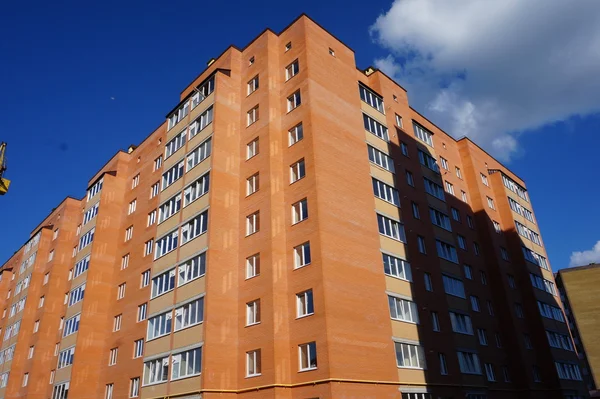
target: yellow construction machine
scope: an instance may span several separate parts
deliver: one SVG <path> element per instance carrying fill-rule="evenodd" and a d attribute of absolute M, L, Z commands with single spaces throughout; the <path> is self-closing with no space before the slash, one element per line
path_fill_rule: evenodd
<path fill-rule="evenodd" d="M 3 175 L 6 170 L 5 159 L 6 143 L 2 142 L 1 144 L 0 142 L 0 195 L 3 195 L 7 193 L 10 184 L 10 180 L 4 178 Z"/>

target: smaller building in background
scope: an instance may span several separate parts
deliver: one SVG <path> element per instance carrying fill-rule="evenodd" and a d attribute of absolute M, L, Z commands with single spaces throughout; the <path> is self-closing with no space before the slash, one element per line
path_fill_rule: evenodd
<path fill-rule="evenodd" d="M 600 264 L 589 264 L 591 265 L 562 269 L 557 273 L 556 280 L 567 317 L 577 352 L 585 366 L 583 373 L 592 397 L 600 397 L 600 390 L 597 389 L 600 381 Z"/>

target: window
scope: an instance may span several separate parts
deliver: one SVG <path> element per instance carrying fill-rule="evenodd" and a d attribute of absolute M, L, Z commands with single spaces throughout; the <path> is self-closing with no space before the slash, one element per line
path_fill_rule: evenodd
<path fill-rule="evenodd" d="M 154 160 L 154 164 L 153 171 L 155 171 L 161 168 L 162 164 L 162 159 L 163 161 L 162 155 L 161 155 Z"/>
<path fill-rule="evenodd" d="M 308 290 L 298 294 L 296 294 L 297 312 L 297 318 L 303 317 L 314 314 L 313 294 L 312 290 Z"/>
<path fill-rule="evenodd" d="M 295 182 L 305 177 L 306 172 L 305 167 L 305 163 L 304 159 L 302 159 L 297 162 L 291 165 L 290 168 L 290 184 Z"/>
<path fill-rule="evenodd" d="M 138 306 L 137 317 L 137 322 L 140 322 L 146 319 L 147 315 L 147 303 L 145 303 Z"/>
<path fill-rule="evenodd" d="M 307 200 L 308 199 L 304 199 L 292 205 L 292 218 L 293 224 L 297 223 L 304 220 L 308 217 Z"/>
<path fill-rule="evenodd" d="M 249 377 L 257 376 L 261 374 L 261 353 L 260 349 L 246 352 L 247 364 L 246 376 Z"/>
<path fill-rule="evenodd" d="M 118 352 L 118 348 L 112 348 L 110 351 L 109 362 L 109 366 L 115 365 L 117 362 Z"/>
<path fill-rule="evenodd" d="M 439 360 L 440 364 L 440 374 L 443 375 L 447 375 L 448 373 L 447 369 L 446 358 L 444 354 L 440 353 L 438 353 Z"/>
<path fill-rule="evenodd" d="M 554 362 L 560 379 L 572 380 L 576 380 L 581 381 L 582 377 L 579 368 L 576 364 L 558 362 Z"/>
<path fill-rule="evenodd" d="M 254 300 L 246 304 L 246 326 L 250 326 L 252 325 L 259 324 L 261 319 L 260 316 L 260 300 Z"/>
<path fill-rule="evenodd" d="M 489 315 L 493 317 L 494 315 L 494 311 L 492 302 L 488 300 L 487 303 L 488 311 Z"/>
<path fill-rule="evenodd" d="M 457 239 L 459 248 L 464 249 L 462 250 L 467 250 L 467 246 L 466 239 L 465 237 L 461 235 L 457 235 Z"/>
<path fill-rule="evenodd" d="M 547 270 L 549 270 L 549 268 L 548 263 L 546 258 L 531 250 L 523 246 L 522 245 L 522 249 L 525 259 L 530 262 L 538 266 Z"/>
<path fill-rule="evenodd" d="M 431 312 L 432 320 L 432 328 L 434 332 L 440 332 L 440 327 L 438 313 L 436 312 Z"/>
<path fill-rule="evenodd" d="M 488 344 L 486 331 L 483 329 L 478 328 L 477 331 L 477 333 L 480 345 L 485 346 L 489 345 Z"/>
<path fill-rule="evenodd" d="M 546 318 L 553 319 L 560 322 L 565 322 L 563 314 L 561 309 L 557 307 L 538 301 L 537 300 L 539 310 L 541 315 Z"/>
<path fill-rule="evenodd" d="M 58 355 L 58 363 L 57 368 L 60 369 L 69 366 L 73 364 L 74 353 L 75 351 L 75 347 L 71 347 L 71 348 L 60 351 Z"/>
<path fill-rule="evenodd" d="M 172 355 L 172 370 L 171 379 L 174 380 L 181 378 L 190 377 L 190 376 L 199 375 L 201 370 L 202 348 L 198 347 L 187 351 Z"/>
<path fill-rule="evenodd" d="M 155 276 L 157 277 L 152 278 L 151 299 L 161 295 L 174 289 L 175 283 L 175 270 L 174 268 Z"/>
<path fill-rule="evenodd" d="M 249 126 L 256 122 L 258 120 L 259 116 L 259 107 L 257 104 L 256 106 L 247 112 L 247 126 Z"/>
<path fill-rule="evenodd" d="M 300 123 L 288 131 L 289 143 L 288 145 L 291 146 L 299 141 L 303 139 L 303 127 L 302 123 Z"/>
<path fill-rule="evenodd" d="M 155 210 L 151 211 L 153 212 L 148 213 L 147 218 L 147 227 L 151 226 L 152 225 L 156 222 L 157 215 L 157 211 Z"/>
<path fill-rule="evenodd" d="M 413 213 L 413 217 L 416 219 L 420 219 L 420 212 L 418 204 L 414 202 L 411 202 L 412 211 Z"/>
<path fill-rule="evenodd" d="M 493 366 L 491 363 L 485 363 L 484 366 L 486 374 L 487 381 L 491 382 L 495 382 L 496 380 L 496 378 Z"/>
<path fill-rule="evenodd" d="M 144 363 L 144 368 L 143 385 L 153 384 L 162 382 L 167 381 L 169 372 L 169 356 L 162 358 L 158 358 Z"/>
<path fill-rule="evenodd" d="M 257 75 L 251 79 L 247 84 L 247 95 L 249 95 L 251 94 L 258 89 L 259 85 L 259 76 Z"/>
<path fill-rule="evenodd" d="M 247 187 L 246 194 L 248 196 L 258 191 L 259 187 L 259 173 L 256 173 L 248 178 L 247 180 L 246 189 Z"/>
<path fill-rule="evenodd" d="M 414 187 L 414 180 L 412 172 L 411 172 L 407 170 L 406 173 L 407 184 L 413 187 Z"/>
<path fill-rule="evenodd" d="M 65 327 L 63 333 L 63 337 L 65 337 L 74 333 L 78 331 L 80 319 L 80 314 L 78 314 L 66 320 Z"/>
<path fill-rule="evenodd" d="M 100 179 L 100 180 L 96 182 L 93 186 L 88 189 L 87 195 L 87 199 L 88 201 L 101 191 L 103 183 L 103 178 Z M 33 245 L 31 246 L 35 245 L 37 244 L 31 244 Z"/>
<path fill-rule="evenodd" d="M 198 236 L 203 234 L 207 231 L 208 215 L 208 209 L 183 224 L 181 230 L 181 245 L 185 244 Z"/>
<path fill-rule="evenodd" d="M 527 192 L 524 188 L 519 185 L 506 175 L 502 174 L 502 176 L 503 184 L 510 190 L 515 193 L 521 198 L 526 201 L 529 202 Z"/>
<path fill-rule="evenodd" d="M 249 66 L 253 65 L 255 61 L 255 57 L 253 56 L 249 58 Z"/>
<path fill-rule="evenodd" d="M 206 253 L 202 253 L 182 263 L 178 267 L 178 287 L 205 275 L 206 271 Z"/>
<path fill-rule="evenodd" d="M 454 312 L 449 312 L 453 331 L 462 334 L 473 335 L 472 325 L 470 316 Z"/>
<path fill-rule="evenodd" d="M 285 68 L 286 81 L 290 79 L 294 76 L 298 74 L 299 70 L 299 63 L 297 59 L 290 64 Z"/>
<path fill-rule="evenodd" d="M 541 373 L 539 367 L 534 365 L 533 368 L 533 376 L 534 382 L 541 382 Z"/>
<path fill-rule="evenodd" d="M 176 331 L 193 326 L 203 322 L 204 306 L 204 299 L 203 297 L 187 303 L 175 309 L 175 331 Z"/>
<path fill-rule="evenodd" d="M 495 209 L 495 204 L 493 199 L 489 197 L 487 197 L 486 196 L 487 200 L 488 207 L 495 210 L 496 208 Z"/>
<path fill-rule="evenodd" d="M 533 286 L 538 289 L 546 292 L 552 295 L 557 295 L 557 291 L 556 290 L 555 285 L 553 282 L 542 277 L 532 273 L 530 273 L 530 279 Z"/>
<path fill-rule="evenodd" d="M 126 287 L 126 283 L 123 283 L 118 286 L 117 300 L 123 299 L 125 295 Z"/>
<path fill-rule="evenodd" d="M 377 110 L 382 113 L 385 113 L 383 98 L 375 93 L 364 85 L 359 82 L 359 92 L 361 100 Z"/>
<path fill-rule="evenodd" d="M 511 379 L 509 370 L 507 366 L 502 366 L 504 381 L 507 382 L 511 382 Z"/>
<path fill-rule="evenodd" d="M 259 138 L 255 138 L 255 139 L 248 143 L 246 147 L 247 149 L 246 159 L 249 159 L 255 156 L 259 153 Z"/>
<path fill-rule="evenodd" d="M 28 386 L 27 385 L 28 383 L 29 373 L 24 373 L 22 383 L 22 387 Z"/>
<path fill-rule="evenodd" d="M 211 155 L 212 147 L 212 138 L 208 138 L 203 142 L 191 151 L 186 157 L 186 172 L 189 172 L 193 168 L 209 157 Z"/>
<path fill-rule="evenodd" d="M 255 254 L 245 259 L 247 260 L 246 261 L 246 278 L 248 279 L 259 275 L 260 273 L 260 254 Z"/>
<path fill-rule="evenodd" d="M 445 201 L 444 191 L 440 185 L 426 178 L 424 178 L 425 187 L 425 191 L 429 194 L 443 201 Z"/>
<path fill-rule="evenodd" d="M 446 169 L 444 170 L 449 170 L 449 166 L 448 162 L 445 158 L 441 157 L 440 156 L 440 160 L 442 168 Z"/>
<path fill-rule="evenodd" d="M 316 342 L 312 342 L 300 345 L 299 346 L 299 367 L 300 371 L 312 370 L 317 368 L 317 361 Z"/>
<path fill-rule="evenodd" d="M 120 331 L 121 327 L 122 317 L 122 315 L 118 315 L 114 317 L 113 324 L 113 332 L 115 332 Z"/>
<path fill-rule="evenodd" d="M 364 126 L 365 130 L 366 130 L 378 137 L 386 141 L 389 141 L 388 129 L 382 124 L 378 122 L 374 119 L 363 113 L 363 118 Z"/>
<path fill-rule="evenodd" d="M 126 229 L 125 234 L 125 241 L 127 241 L 131 240 L 133 233 L 133 226 L 130 226 Z"/>
<path fill-rule="evenodd" d="M 53 384 L 54 383 L 55 371 L 56 370 L 51 370 L 50 375 L 49 384 Z"/>
<path fill-rule="evenodd" d="M 53 241 L 57 239 L 59 231 L 59 229 L 57 229 L 53 231 L 53 235 L 52 239 Z"/>
<path fill-rule="evenodd" d="M 309 265 L 311 262 L 310 242 L 306 242 L 294 248 L 294 264 L 295 268 L 298 268 Z"/>
<path fill-rule="evenodd" d="M 487 276 L 485 272 L 484 271 L 480 271 L 480 276 L 482 285 L 487 285 Z"/>
<path fill-rule="evenodd" d="M 518 318 L 524 318 L 524 313 L 522 305 L 518 303 L 515 303 L 515 312 Z"/>
<path fill-rule="evenodd" d="M 147 270 L 141 273 L 140 289 L 141 288 L 143 288 L 149 285 L 150 281 L 150 270 Z"/>
<path fill-rule="evenodd" d="M 139 185 L 140 176 L 138 173 L 137 175 L 133 177 L 132 182 L 131 188 L 133 189 Z"/>
<path fill-rule="evenodd" d="M 253 234 L 259 231 L 260 227 L 260 212 L 258 211 L 246 217 L 246 236 L 248 236 Z"/>
<path fill-rule="evenodd" d="M 452 184 L 447 181 L 445 181 L 445 189 L 449 194 L 454 195 L 454 188 Z"/>
<path fill-rule="evenodd" d="M 291 42 L 288 42 L 285 46 L 285 52 L 289 51 L 292 47 L 292 46 Z"/>
<path fill-rule="evenodd" d="M 436 245 L 438 256 L 443 259 L 447 260 L 454 263 L 458 263 L 458 258 L 457 253 L 455 247 L 438 239 L 436 241 Z"/>
<path fill-rule="evenodd" d="M 514 200 L 509 196 L 508 199 L 509 204 L 511 209 L 515 212 L 524 217 L 528 220 L 533 223 L 535 223 L 534 217 L 532 212 L 518 203 L 518 202 Z"/>
<path fill-rule="evenodd" d="M 475 296 L 470 296 L 471 307 L 473 311 L 478 312 L 480 312 L 480 305 L 479 298 Z"/>
<path fill-rule="evenodd" d="M 425 289 L 432 292 L 433 290 L 431 276 L 429 273 L 425 272 L 424 275 L 424 279 Z"/>
<path fill-rule="evenodd" d="M 467 193 L 466 192 L 461 190 L 461 198 L 463 202 L 468 203 Z"/>
<path fill-rule="evenodd" d="M 398 191 L 393 187 L 378 180 L 372 177 L 372 183 L 375 196 L 387 202 L 391 203 L 396 206 L 400 206 L 399 197 Z"/>
<path fill-rule="evenodd" d="M 150 198 L 154 198 L 157 194 L 158 195 L 160 188 L 160 184 L 161 183 L 157 182 L 151 186 L 150 194 Z"/>
<path fill-rule="evenodd" d="M 418 345 L 401 342 L 394 342 L 397 362 L 397 366 L 401 368 L 409 368 L 424 369 L 426 365 L 424 351 L 422 346 Z"/>
<path fill-rule="evenodd" d="M 58 385 L 54 386 L 53 390 L 52 399 L 67 399 L 69 388 L 69 382 L 65 382 Z M 8 373 L 5 374 L 8 376 Z M 0 386 L 2 385 L 1 383 Z"/>
<path fill-rule="evenodd" d="M 329 48 L 329 53 L 330 55 L 335 57 L 335 51 L 333 49 Z"/>
<path fill-rule="evenodd" d="M 478 243 L 474 242 L 473 241 L 473 246 L 475 255 L 479 256 L 481 252 L 480 253 L 480 248 Z"/>
<path fill-rule="evenodd" d="M 301 105 L 301 95 L 300 90 L 297 90 L 297 91 L 287 98 L 287 111 L 289 112 Z"/>
<path fill-rule="evenodd" d="M 39 331 L 39 325 L 40 321 L 38 320 L 36 320 L 34 324 L 33 332 L 36 333 Z"/>
<path fill-rule="evenodd" d="M 459 167 L 455 167 L 456 175 L 459 179 L 462 179 L 462 173 L 460 168 Z"/>
<path fill-rule="evenodd" d="M 70 291 L 69 300 L 68 305 L 69 307 L 82 300 L 83 300 L 84 296 L 85 288 L 85 283 Z"/>
<path fill-rule="evenodd" d="M 190 107 L 189 108 L 190 103 L 186 101 L 183 105 L 182 105 L 176 110 L 168 117 L 168 129 L 170 129 L 185 118 L 188 115 Z"/>
<path fill-rule="evenodd" d="M 168 311 L 168 312 L 152 317 L 148 319 L 148 323 L 147 340 L 149 340 L 160 337 L 166 335 L 170 333 L 172 328 L 172 311 Z"/>
<path fill-rule="evenodd" d="M 477 353 L 466 352 L 462 352 L 458 351 L 457 354 L 459 362 L 459 366 L 462 373 L 467 374 L 481 374 L 479 359 Z"/>
<path fill-rule="evenodd" d="M 51 273 L 47 273 L 44 275 L 43 284 L 44 285 L 46 285 L 48 283 L 49 279 L 49 274 Z"/>
<path fill-rule="evenodd" d="M 144 339 L 139 339 L 135 341 L 134 342 L 134 351 L 133 358 L 138 358 L 143 356 Z"/>
<path fill-rule="evenodd" d="M 75 264 L 73 276 L 74 279 L 83 273 L 89 268 L 90 256 L 90 254 Z"/>
<path fill-rule="evenodd" d="M 403 224 L 398 221 L 389 218 L 379 214 L 377 214 L 379 233 L 392 239 L 406 243 L 406 237 Z"/>
<path fill-rule="evenodd" d="M 419 235 L 417 238 L 418 248 L 420 253 L 425 254 L 427 253 L 426 249 L 425 238 Z"/>
<path fill-rule="evenodd" d="M 391 319 L 407 322 L 414 323 L 418 323 L 418 314 L 416 304 L 412 301 L 389 295 L 388 296 L 388 302 L 390 313 Z"/>
<path fill-rule="evenodd" d="M 432 133 L 420 125 L 414 122 L 413 123 L 413 128 L 415 136 L 422 141 L 432 147 L 434 146 L 433 143 L 433 133 Z"/>
<path fill-rule="evenodd" d="M 157 259 L 166 254 L 174 250 L 178 245 L 178 231 L 177 229 L 156 240 L 155 252 L 154 259 Z"/>
<path fill-rule="evenodd" d="M 153 249 L 154 242 L 153 239 L 149 239 L 151 240 L 146 241 L 144 247 L 144 256 L 150 255 L 152 253 Z"/>
<path fill-rule="evenodd" d="M 409 156 L 408 147 L 406 143 L 402 142 L 400 143 L 401 147 L 401 151 L 403 155 L 407 157 Z"/>
<path fill-rule="evenodd" d="M 433 171 L 437 173 L 440 173 L 438 164 L 437 163 L 436 159 L 432 157 L 428 154 L 420 150 L 418 150 L 418 154 L 420 163 Z"/>
<path fill-rule="evenodd" d="M 384 272 L 387 276 L 388 275 L 408 281 L 412 281 L 412 277 L 410 264 L 406 261 L 397 257 L 390 255 L 386 254 L 382 254 L 383 258 Z"/>
<path fill-rule="evenodd" d="M 134 377 L 136 378 L 131 378 L 130 381 L 129 398 L 139 397 L 140 383 L 140 378 L 138 377 Z"/>
<path fill-rule="evenodd" d="M 49 252 L 48 261 L 48 262 L 52 261 L 54 257 L 54 250 L 52 250 Z"/>
<path fill-rule="evenodd" d="M 388 155 L 377 149 L 367 144 L 369 160 L 373 163 L 393 173 L 395 173 L 394 165 L 392 159 Z"/>
<path fill-rule="evenodd" d="M 561 334 L 553 331 L 546 330 L 546 334 L 548 339 L 549 345 L 554 348 L 563 349 L 570 351 L 574 351 L 573 345 L 571 339 L 568 335 Z"/>
<path fill-rule="evenodd" d="M 464 284 L 463 284 L 462 280 L 448 276 L 449 275 L 442 274 L 444 289 L 447 294 L 460 297 L 465 298 Z"/>
<path fill-rule="evenodd" d="M 185 145 L 187 138 L 187 134 L 186 130 L 184 130 L 168 142 L 165 146 L 165 159 L 169 158 L 173 154 Z"/>
<path fill-rule="evenodd" d="M 39 299 L 38 308 L 42 308 L 44 305 L 45 300 L 45 296 L 41 296 Z"/>
<path fill-rule="evenodd" d="M 540 238 L 539 234 L 538 234 L 532 230 L 528 229 L 527 227 L 520 223 L 515 220 L 515 223 L 517 231 L 520 235 L 540 246 L 542 246 L 541 238 Z"/>
<path fill-rule="evenodd" d="M 207 110 L 202 113 L 195 121 L 190 124 L 189 129 L 189 138 L 190 140 L 194 137 L 201 131 L 209 125 L 213 120 L 213 106 L 210 106 Z"/>
<path fill-rule="evenodd" d="M 403 127 L 402 121 L 402 117 L 400 115 L 396 114 L 395 115 L 395 121 L 397 126 L 401 128 Z"/>
<path fill-rule="evenodd" d="M 164 190 L 182 177 L 184 172 L 184 161 L 183 159 L 168 170 L 162 174 L 162 190 Z"/>
<path fill-rule="evenodd" d="M 430 208 L 430 214 L 431 220 L 433 224 L 442 228 L 449 231 L 452 231 L 451 227 L 450 218 L 445 214 L 441 212 L 434 208 Z"/>
<path fill-rule="evenodd" d="M 9 372 L 5 372 L 5 373 L 0 374 L 0 388 L 5 388 L 7 385 L 9 374 Z M 64 398 L 66 399 L 66 397 Z"/>
<path fill-rule="evenodd" d="M 87 246 L 92 243 L 94 236 L 95 231 L 95 227 L 94 227 L 86 233 L 80 238 L 79 243 L 78 250 L 80 251 Z"/>

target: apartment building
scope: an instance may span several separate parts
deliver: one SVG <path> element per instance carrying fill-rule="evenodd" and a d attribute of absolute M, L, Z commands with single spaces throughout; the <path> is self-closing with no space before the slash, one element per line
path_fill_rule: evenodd
<path fill-rule="evenodd" d="M 592 397 L 600 397 L 600 392 L 597 387 L 600 380 L 600 337 L 598 333 L 600 329 L 600 320 L 598 316 L 600 312 L 600 295 L 598 288 L 600 281 L 600 264 L 592 264 L 583 266 L 560 269 L 556 275 L 557 285 L 574 342 L 574 346 L 583 364 L 582 373 Z"/>
<path fill-rule="evenodd" d="M 83 199 L 66 198 L 32 233 L 30 238 L 1 269 L 0 299 L 4 301 L 3 340 L 0 355 L 0 397 L 104 399 L 121 398 L 282 398 L 297 399 L 360 398 L 444 399 L 455 398 L 584 398 L 587 394 L 525 182 L 467 138 L 455 140 L 409 106 L 407 91 L 377 69 L 357 70 L 353 50 L 303 14 L 279 34 L 267 29 L 242 49 L 230 46 L 181 92 L 178 103 L 166 116 L 166 120 L 139 145 L 117 153 L 89 181 Z"/>

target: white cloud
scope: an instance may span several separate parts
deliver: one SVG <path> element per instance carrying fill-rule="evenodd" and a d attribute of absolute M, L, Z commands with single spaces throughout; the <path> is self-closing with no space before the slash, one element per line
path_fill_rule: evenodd
<path fill-rule="evenodd" d="M 521 152 L 517 139 L 521 133 L 576 116 L 600 112 L 600 0 L 563 1 L 527 0 L 482 1 L 478 0 L 395 0 L 390 9 L 379 17 L 371 28 L 371 35 L 391 54 L 375 61 L 375 65 L 408 89 L 410 103 L 456 137 L 467 135 L 505 161 Z"/>
<path fill-rule="evenodd" d="M 598 241 L 591 250 L 581 251 L 582 252 L 576 251 L 572 252 L 570 259 L 569 267 L 587 265 L 591 263 L 600 263 L 600 241 Z"/>

